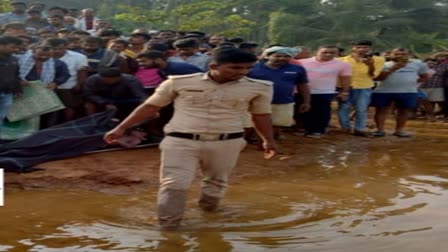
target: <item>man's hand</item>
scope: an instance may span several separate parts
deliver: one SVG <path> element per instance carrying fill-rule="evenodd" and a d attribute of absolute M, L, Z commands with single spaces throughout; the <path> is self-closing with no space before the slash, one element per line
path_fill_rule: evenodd
<path fill-rule="evenodd" d="M 31 83 L 25 80 L 21 80 L 20 83 L 22 86 L 29 86 Z"/>
<path fill-rule="evenodd" d="M 364 57 L 366 58 L 362 58 L 361 61 L 368 66 L 373 66 L 374 62 L 373 58 L 371 57 Z"/>
<path fill-rule="evenodd" d="M 108 110 L 115 110 L 118 108 L 114 105 L 112 104 L 109 104 L 105 105 L 105 108 Z"/>
<path fill-rule="evenodd" d="M 349 95 L 349 93 L 347 92 L 340 92 L 336 95 L 336 99 L 340 100 L 341 101 L 346 101 L 348 99 Z"/>
<path fill-rule="evenodd" d="M 270 159 L 274 157 L 278 152 L 278 148 L 275 142 L 268 142 L 264 141 L 262 145 L 262 146 L 264 150 L 264 158 L 266 159 Z"/>
<path fill-rule="evenodd" d="M 399 62 L 395 62 L 395 63 L 390 69 L 390 71 L 395 71 L 400 69 L 406 66 L 408 62 L 398 61 Z"/>
<path fill-rule="evenodd" d="M 57 85 L 56 83 L 49 83 L 48 85 L 47 83 L 47 88 L 51 90 L 52 90 L 56 89 Z"/>
<path fill-rule="evenodd" d="M 119 139 L 124 136 L 126 130 L 119 127 L 117 127 L 112 130 L 108 132 L 104 135 L 103 140 L 108 144 L 113 144 L 117 142 L 118 140 Z"/>
<path fill-rule="evenodd" d="M 304 113 L 310 111 L 311 107 L 312 106 L 308 103 L 302 103 L 301 105 L 300 103 L 299 109 L 299 113 Z"/>

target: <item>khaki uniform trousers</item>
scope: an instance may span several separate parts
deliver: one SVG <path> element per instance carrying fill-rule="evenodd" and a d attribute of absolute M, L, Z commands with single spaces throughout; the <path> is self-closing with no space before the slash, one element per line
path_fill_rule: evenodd
<path fill-rule="evenodd" d="M 203 175 L 201 186 L 202 190 L 199 201 L 199 205 L 205 210 L 213 210 L 217 208 L 220 200 L 224 196 L 228 183 L 228 179 L 232 170 L 236 165 L 240 153 L 247 143 L 243 138 L 215 141 L 198 141 L 167 136 L 160 144 L 161 154 L 160 185 L 158 197 L 158 216 L 161 226 L 166 228 L 178 226 L 184 214 L 188 188 L 189 189 L 196 174 L 196 170 L 200 167 Z"/>

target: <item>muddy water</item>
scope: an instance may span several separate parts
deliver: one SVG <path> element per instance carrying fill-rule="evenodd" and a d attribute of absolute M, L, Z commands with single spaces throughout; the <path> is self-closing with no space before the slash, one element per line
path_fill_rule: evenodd
<path fill-rule="evenodd" d="M 153 219 L 156 188 L 151 188 L 145 193 L 121 196 L 82 191 L 6 190 L 6 207 L 0 208 L 0 251 L 176 251 L 357 251 L 409 251 L 447 251 L 448 239 L 448 155 L 446 138 L 422 137 L 414 140 L 399 140 L 389 138 L 371 143 L 325 143 L 320 142 L 319 151 L 314 153 L 313 163 L 304 165 L 296 162 L 289 156 L 283 157 L 285 162 L 290 162 L 287 169 L 274 167 L 268 176 L 246 177 L 231 186 L 221 209 L 216 213 L 203 213 L 197 209 L 195 202 L 199 188 L 193 187 L 183 228 L 179 232 L 165 233 L 158 230 Z"/>

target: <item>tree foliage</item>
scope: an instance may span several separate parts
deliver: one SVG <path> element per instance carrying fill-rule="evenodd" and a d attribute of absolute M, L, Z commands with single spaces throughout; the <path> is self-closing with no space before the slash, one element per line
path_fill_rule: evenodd
<path fill-rule="evenodd" d="M 218 1 L 206 0 L 91 0 L 87 1 L 71 0 L 65 0 L 63 5 L 60 0 L 40 0 L 50 6 L 57 5 L 82 8 L 91 7 L 96 8 L 101 17 L 114 19 L 115 26 L 127 32 L 136 27 L 146 27 L 150 29 L 200 30 L 210 33 L 222 33 L 228 36 L 241 36 L 249 40 L 267 43 L 280 43 L 290 45 L 301 45 L 313 47 L 323 44 L 331 44 L 346 46 L 349 41 L 356 39 L 372 39 L 380 50 L 399 46 L 413 48 L 422 52 L 448 48 L 448 0 L 262 0 L 222 0 Z"/>

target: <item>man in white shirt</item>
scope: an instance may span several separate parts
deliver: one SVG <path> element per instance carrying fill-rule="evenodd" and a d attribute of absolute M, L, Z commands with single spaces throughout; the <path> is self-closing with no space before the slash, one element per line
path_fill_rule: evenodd
<path fill-rule="evenodd" d="M 53 38 L 45 41 L 45 44 L 52 48 L 53 57 L 57 58 L 62 61 L 65 62 L 69 70 L 71 77 L 64 83 L 57 87 L 56 92 L 66 107 L 64 111 L 64 121 L 69 121 L 75 119 L 76 113 L 79 108 L 82 108 L 83 102 L 81 95 L 82 87 L 87 77 L 87 70 L 88 64 L 87 57 L 84 55 L 67 49 L 69 42 L 64 39 Z"/>

